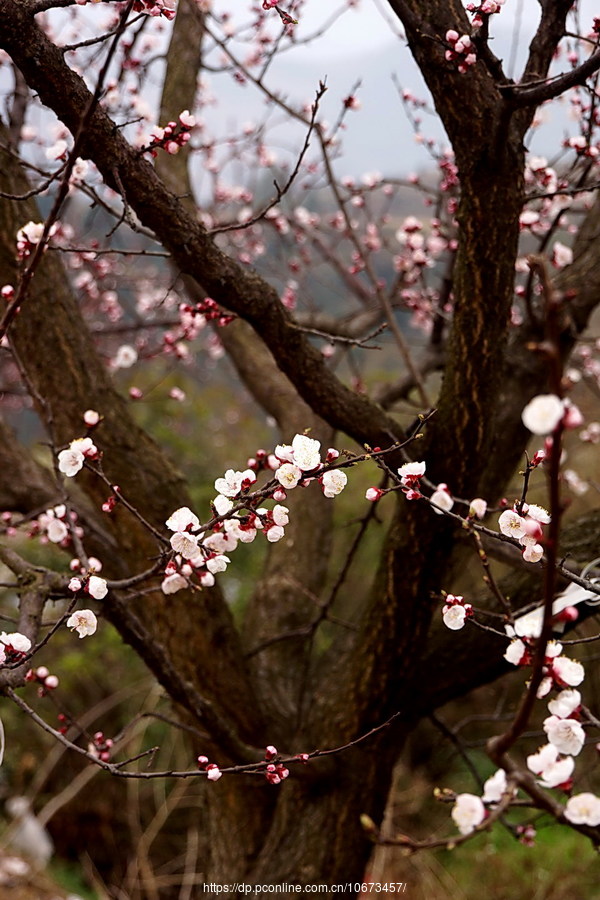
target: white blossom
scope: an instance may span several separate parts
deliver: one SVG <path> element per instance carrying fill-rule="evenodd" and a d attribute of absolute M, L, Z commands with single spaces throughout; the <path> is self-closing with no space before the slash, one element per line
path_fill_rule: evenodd
<path fill-rule="evenodd" d="M 58 457 L 58 468 L 61 473 L 68 477 L 72 477 L 78 473 L 84 465 L 85 457 L 82 451 L 69 448 L 59 452 Z"/>
<path fill-rule="evenodd" d="M 225 571 L 230 560 L 226 555 L 217 555 L 206 560 L 206 567 L 212 575 Z"/>
<path fill-rule="evenodd" d="M 54 543 L 61 543 L 69 534 L 67 526 L 61 519 L 53 518 L 48 524 L 46 531 L 49 540 Z"/>
<path fill-rule="evenodd" d="M 487 779 L 484 785 L 484 792 L 482 797 L 483 803 L 499 802 L 507 786 L 506 775 L 504 769 L 498 769 L 493 776 Z"/>
<path fill-rule="evenodd" d="M 568 782 L 572 775 L 575 763 L 572 756 L 565 756 L 564 758 L 559 759 L 545 767 L 540 774 L 541 778 L 540 783 L 543 788 L 555 788 Z"/>
<path fill-rule="evenodd" d="M 513 510 L 505 510 L 499 517 L 498 523 L 500 530 L 504 535 L 519 539 L 526 533 L 525 520 Z"/>
<path fill-rule="evenodd" d="M 401 482 L 404 486 L 410 485 L 415 479 L 423 476 L 426 469 L 426 463 L 422 461 L 420 462 L 408 462 L 402 465 L 398 470 Z"/>
<path fill-rule="evenodd" d="M 172 548 L 175 552 L 180 554 L 185 559 L 192 559 L 198 552 L 198 538 L 186 532 L 176 532 L 171 536 L 170 543 Z"/>
<path fill-rule="evenodd" d="M 236 472 L 232 469 L 227 469 L 223 478 L 218 478 L 215 482 L 215 490 L 227 497 L 237 497 L 241 490 L 243 482 L 247 480 L 252 481 L 256 481 L 256 475 L 249 468 L 244 472 Z"/>
<path fill-rule="evenodd" d="M 432 494 L 430 498 L 431 501 L 434 505 L 433 510 L 437 515 L 442 515 L 444 511 L 450 511 L 454 504 L 454 500 L 447 489 L 446 485 L 438 485 L 437 489 Z"/>
<path fill-rule="evenodd" d="M 87 591 L 94 599 L 99 600 L 103 599 L 108 594 L 108 588 L 106 580 L 96 575 L 90 575 L 87 585 Z"/>
<path fill-rule="evenodd" d="M 320 480 L 324 496 L 328 498 L 332 498 L 337 495 L 340 494 L 347 484 L 347 477 L 346 473 L 339 469 L 335 469 L 324 473 Z"/>
<path fill-rule="evenodd" d="M 198 517 L 187 507 L 183 507 L 176 510 L 169 518 L 165 524 L 171 531 L 184 532 L 190 528 L 197 529 L 200 524 Z"/>
<path fill-rule="evenodd" d="M 583 746 L 585 738 L 585 734 L 582 725 L 577 721 L 573 719 L 562 719 L 555 716 L 550 716 L 544 720 L 543 726 L 550 742 L 557 748 L 560 753 L 575 756 L 579 754 Z"/>
<path fill-rule="evenodd" d="M 585 675 L 584 667 L 581 663 L 564 656 L 559 656 L 553 660 L 553 673 L 562 683 L 571 687 L 575 687 L 583 682 Z"/>
<path fill-rule="evenodd" d="M 213 574 L 209 572 L 205 572 L 200 575 L 200 582 L 203 587 L 212 587 L 215 583 L 215 579 Z"/>
<path fill-rule="evenodd" d="M 204 539 L 202 546 L 217 553 L 233 552 L 237 546 L 238 540 L 236 535 L 230 531 L 226 532 L 216 532 Z"/>
<path fill-rule="evenodd" d="M 100 415 L 97 411 L 92 409 L 89 409 L 84 412 L 83 416 L 83 420 L 85 424 L 89 427 L 93 427 L 99 423 L 100 419 Z"/>
<path fill-rule="evenodd" d="M 531 504 L 526 506 L 526 513 L 528 517 L 533 519 L 542 524 L 549 524 L 551 520 L 551 516 L 545 508 L 539 505 Z"/>
<path fill-rule="evenodd" d="M 138 361 L 138 354 L 136 350 L 132 345 L 124 344 L 119 347 L 115 356 L 112 362 L 113 368 L 130 368 Z"/>
<path fill-rule="evenodd" d="M 217 515 L 221 516 L 225 515 L 232 509 L 233 505 L 233 501 L 230 499 L 220 494 L 213 500 L 213 505 L 217 514 Z"/>
<path fill-rule="evenodd" d="M 80 639 L 94 634 L 97 628 L 97 619 L 95 615 L 91 610 L 83 609 L 74 612 L 69 618 L 66 623 L 67 627 L 78 632 Z"/>
<path fill-rule="evenodd" d="M 454 604 L 449 606 L 444 606 L 442 613 L 444 624 L 451 630 L 459 630 L 464 627 L 466 620 L 466 610 L 464 606 L 459 604 Z"/>
<path fill-rule="evenodd" d="M 273 520 L 276 525 L 283 527 L 289 523 L 289 512 L 288 508 L 282 505 L 275 505 L 272 511 Z"/>
<path fill-rule="evenodd" d="M 277 542 L 284 537 L 284 528 L 277 525 L 273 525 L 265 531 L 265 535 L 268 541 L 272 543 Z"/>
<path fill-rule="evenodd" d="M 519 639 L 511 641 L 503 656 L 508 662 L 518 666 L 521 662 L 527 651 L 525 644 Z"/>
<path fill-rule="evenodd" d="M 553 680 L 551 676 L 544 676 L 541 681 L 538 687 L 536 694 L 537 699 L 542 699 L 549 694 L 554 686 Z"/>
<path fill-rule="evenodd" d="M 320 465 L 320 441 L 307 437 L 309 436 L 297 434 L 292 441 L 293 463 L 303 471 L 309 471 L 314 469 Z"/>
<path fill-rule="evenodd" d="M 487 509 L 487 503 L 484 499 L 480 498 L 476 498 L 471 501 L 469 511 L 469 516 L 475 517 L 479 519 L 483 519 L 486 513 Z"/>
<path fill-rule="evenodd" d="M 279 467 L 275 473 L 276 480 L 287 490 L 289 490 L 296 487 L 302 475 L 302 470 L 297 466 L 291 463 L 284 463 Z"/>
<path fill-rule="evenodd" d="M 535 543 L 527 543 L 523 552 L 523 559 L 528 562 L 533 563 L 537 563 L 543 556 L 543 548 L 540 544 L 533 542 Z"/>
<path fill-rule="evenodd" d="M 600 798 L 589 792 L 586 792 L 573 796 L 568 800 L 564 811 L 565 818 L 573 824 L 583 824 L 593 827 L 600 825 Z"/>
<path fill-rule="evenodd" d="M 539 747 L 537 753 L 527 756 L 527 766 L 534 774 L 539 775 L 557 761 L 559 753 L 558 749 L 553 744 L 549 743 Z"/>
<path fill-rule="evenodd" d="M 563 418 L 564 412 L 564 403 L 559 397 L 553 394 L 535 396 L 524 408 L 522 414 L 522 420 L 525 427 L 535 435 L 546 435 L 552 432 Z"/>
<path fill-rule="evenodd" d="M 185 578 L 178 573 L 174 573 L 164 578 L 161 584 L 161 589 L 165 595 L 173 594 L 186 587 L 187 587 L 187 582 Z"/>
<path fill-rule="evenodd" d="M 31 648 L 31 640 L 20 632 L 7 633 L 3 631 L 0 635 L 0 644 L 4 645 L 4 648 L 10 648 L 19 653 L 27 653 Z"/>
<path fill-rule="evenodd" d="M 293 463 L 294 461 L 293 449 L 291 445 L 277 445 L 275 449 L 275 460 L 272 462 L 269 456 L 269 464 L 272 469 L 277 469 L 281 462 Z M 274 464 L 276 461 L 277 465 Z"/>
<path fill-rule="evenodd" d="M 551 714 L 560 718 L 568 718 L 581 704 L 581 696 L 580 692 L 574 689 L 565 689 L 559 693 L 556 697 L 548 703 L 548 708 Z"/>
<path fill-rule="evenodd" d="M 466 835 L 471 833 L 485 818 L 485 808 L 481 798 L 475 795 L 467 793 L 457 795 L 455 804 L 452 810 L 451 815 L 461 834 Z"/>

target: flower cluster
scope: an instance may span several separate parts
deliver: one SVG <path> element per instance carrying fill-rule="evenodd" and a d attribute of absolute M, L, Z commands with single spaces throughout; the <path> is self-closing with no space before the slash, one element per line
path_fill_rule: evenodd
<path fill-rule="evenodd" d="M 33 251 L 42 238 L 44 227 L 44 223 L 35 223 L 31 221 L 18 230 L 17 235 L 17 253 L 19 259 L 26 259 Z M 55 234 L 58 228 L 58 224 L 56 222 L 50 229 L 48 238 Z"/>
<path fill-rule="evenodd" d="M 507 782 L 505 770 L 499 769 L 485 781 L 482 797 L 467 793 L 460 794 L 456 796 L 451 815 L 461 834 L 468 835 L 484 822 L 487 814 L 486 805 L 496 805 L 507 791 Z"/>
<path fill-rule="evenodd" d="M 289 26 L 298 24 L 297 20 L 293 19 L 288 13 L 280 9 L 278 5 L 278 0 L 263 0 L 262 7 L 265 10 L 275 9 L 278 13 L 284 25 Z"/>
<path fill-rule="evenodd" d="M 217 781 L 222 777 L 222 773 L 219 768 L 215 763 L 210 763 L 206 756 L 201 755 L 197 757 L 197 764 L 199 769 L 206 772 L 208 780 L 213 781 Z"/>
<path fill-rule="evenodd" d="M 68 477 L 73 477 L 82 469 L 86 459 L 95 460 L 99 458 L 99 452 L 97 448 L 90 437 L 86 437 L 73 440 L 67 449 L 63 450 L 58 453 L 58 468 L 61 473 Z"/>
<path fill-rule="evenodd" d="M 143 152 L 150 152 L 153 157 L 157 156 L 157 151 L 161 148 L 171 155 L 177 154 L 181 148 L 187 144 L 190 139 L 190 133 L 196 122 L 195 117 L 190 114 L 188 110 L 184 110 L 179 116 L 178 122 L 171 121 L 163 128 L 155 126 L 151 133 L 151 139 L 148 145 L 143 147 Z"/>
<path fill-rule="evenodd" d="M 56 689 L 60 683 L 57 676 L 51 674 L 46 666 L 40 666 L 35 669 L 31 669 L 26 673 L 25 680 L 28 682 L 36 682 L 39 686 L 38 693 L 41 698 L 49 691 Z"/>
<path fill-rule="evenodd" d="M 176 0 L 135 0 L 133 7 L 133 12 L 145 12 L 149 15 L 154 16 L 163 16 L 168 20 L 174 20 L 176 13 Z"/>
<path fill-rule="evenodd" d="M 67 541 L 70 535 L 69 528 L 67 521 L 67 509 L 64 504 L 60 504 L 52 508 L 48 509 L 40 515 L 30 530 L 30 536 L 33 536 L 35 531 L 41 531 L 45 538 L 52 543 L 58 544 L 62 544 Z"/>
<path fill-rule="evenodd" d="M 211 505 L 216 520 L 207 535 L 197 515 L 186 506 L 176 510 L 165 523 L 172 533 L 169 544 L 176 555 L 166 566 L 164 579 L 161 586 L 164 593 L 172 594 L 186 587 L 191 576 L 195 574 L 201 586 L 208 587 L 214 585 L 214 575 L 225 570 L 230 561 L 228 554 L 236 549 L 239 542 L 252 543 L 260 530 L 271 544 L 284 538 L 284 530 L 289 521 L 288 508 L 279 502 L 286 498 L 286 491 L 318 479 L 324 496 L 332 498 L 341 492 L 347 483 L 347 476 L 342 470 L 334 468 L 323 471 L 320 452 L 320 441 L 297 434 L 290 445 L 278 445 L 272 455 L 261 449 L 248 462 L 248 468 L 242 471 L 230 469 L 214 481 L 217 494 Z M 266 494 L 277 503 L 272 509 L 258 507 L 259 497 L 248 493 L 258 478 L 256 473 L 264 469 L 274 472 L 274 479 Z M 339 457 L 339 452 L 331 447 L 327 453 L 326 462 L 330 463 Z M 245 506 L 234 509 L 234 501 L 244 502 Z"/>
<path fill-rule="evenodd" d="M 184 330 L 183 338 L 188 339 L 193 337 L 205 326 L 206 322 L 211 322 L 219 327 L 225 327 L 235 320 L 236 316 L 232 314 L 226 314 L 213 299 L 208 297 L 203 300 L 198 302 L 193 306 L 187 303 L 181 304 L 179 308 L 179 312 L 181 320 L 181 324 Z M 189 330 L 191 334 L 185 333 Z"/>
<path fill-rule="evenodd" d="M 505 511 L 499 516 L 498 524 L 502 534 L 517 539 L 523 548 L 523 557 L 526 562 L 537 563 L 543 556 L 543 547 L 540 542 L 543 538 L 543 525 L 550 523 L 550 514 L 540 505 L 522 503 L 520 513 L 515 509 Z"/>
<path fill-rule="evenodd" d="M 277 762 L 278 751 L 273 745 L 269 745 L 266 749 L 265 758 L 268 764 L 265 769 L 265 779 L 271 784 L 275 785 L 279 784 L 289 776 L 289 770 L 281 763 Z"/>
<path fill-rule="evenodd" d="M 477 61 L 475 50 L 471 39 L 467 34 L 459 35 L 456 31 L 451 29 L 446 32 L 445 39 L 449 46 L 445 53 L 445 59 L 450 62 L 456 62 L 458 70 L 461 74 L 466 73 L 470 67 L 474 65 Z"/>
<path fill-rule="evenodd" d="M 398 469 L 398 473 L 403 490 L 408 500 L 419 499 L 422 495 L 420 489 L 420 480 L 425 473 L 426 467 L 426 463 L 422 461 L 420 462 L 409 462 L 404 464 Z"/>
<path fill-rule="evenodd" d="M 99 731 L 94 734 L 91 742 L 89 742 L 87 747 L 88 753 L 101 761 L 106 762 L 110 760 L 111 754 L 114 744 L 113 740 L 110 738 L 106 738 L 102 731 Z"/>
<path fill-rule="evenodd" d="M 447 594 L 444 599 L 445 604 L 442 610 L 442 614 L 444 623 L 450 630 L 459 630 L 463 628 L 467 619 L 473 615 L 473 609 L 471 604 L 465 602 L 463 597 Z"/>
<path fill-rule="evenodd" d="M 473 16 L 473 26 L 478 27 L 482 26 L 484 21 L 484 17 L 499 13 L 506 0 L 483 0 L 478 5 L 473 2 L 467 3 L 466 8 Z"/>
<path fill-rule="evenodd" d="M 108 592 L 108 585 L 105 579 L 100 577 L 96 573 L 102 570 L 102 564 L 98 559 L 92 557 L 88 558 L 88 568 L 82 567 L 79 559 L 75 558 L 70 561 L 70 570 L 78 573 L 69 580 L 68 589 L 74 593 L 78 593 L 82 589 L 94 599 L 101 600 L 105 598 Z M 68 627 L 78 631 L 81 637 L 93 633 L 96 629 L 95 615 L 88 610 L 83 610 L 73 614 L 67 623 Z"/>
<path fill-rule="evenodd" d="M 537 692 L 538 699 L 544 697 L 554 688 L 560 689 L 577 687 L 584 679 L 584 670 L 582 665 L 577 661 L 562 655 L 562 646 L 559 642 L 552 640 L 547 643 L 545 662 L 544 675 Z M 513 637 L 504 655 L 505 659 L 512 664 L 518 666 L 526 666 L 531 664 L 533 657 L 533 643 L 538 633 L 537 626 L 533 624 L 528 635 L 524 634 L 520 637 Z M 510 631 L 509 626 L 506 631 Z"/>

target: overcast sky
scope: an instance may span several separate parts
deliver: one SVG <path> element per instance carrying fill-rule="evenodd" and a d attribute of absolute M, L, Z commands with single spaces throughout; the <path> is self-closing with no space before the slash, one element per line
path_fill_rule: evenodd
<path fill-rule="evenodd" d="M 376 170 L 396 177 L 428 166 L 428 157 L 416 140 L 407 121 L 392 80 L 392 74 L 402 86 L 427 99 L 428 92 L 404 42 L 397 37 L 398 25 L 385 0 L 359 0 L 357 8 L 347 10 L 320 39 L 284 53 L 274 68 L 271 82 L 293 99 L 304 101 L 312 99 L 319 80 L 326 77 L 329 90 L 324 99 L 322 110 L 329 120 L 337 118 L 340 103 L 359 78 L 362 109 L 347 116 L 347 130 L 344 136 L 344 155 L 338 166 L 339 173 L 357 175 L 362 172 Z M 492 18 L 493 50 L 504 60 L 506 72 L 517 77 L 524 61 L 527 48 L 539 19 L 539 4 L 534 0 L 507 0 L 501 12 Z M 545 126 L 532 145 L 535 152 L 551 156 L 566 129 L 572 128 L 563 103 L 544 110 Z M 230 122 L 242 114 L 244 120 L 260 116 L 264 102 L 247 87 L 240 92 L 232 86 L 225 86 L 221 98 Z M 344 0 L 306 0 L 295 33 L 300 41 L 315 32 L 333 11 L 345 6 Z M 214 0 L 215 11 L 232 11 L 236 25 L 248 21 L 245 3 L 233 6 L 229 0 Z M 594 12 L 598 14 L 598 0 L 580 0 L 583 31 L 590 29 Z M 445 143 L 445 138 L 439 122 L 425 115 L 423 132 Z M 290 9 L 290 3 L 280 0 L 282 9 Z"/>

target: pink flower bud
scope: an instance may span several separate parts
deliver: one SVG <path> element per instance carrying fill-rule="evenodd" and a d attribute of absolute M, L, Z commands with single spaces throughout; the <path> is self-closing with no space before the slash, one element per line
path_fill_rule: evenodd
<path fill-rule="evenodd" d="M 573 606 L 568 606 L 561 611 L 557 616 L 557 620 L 563 622 L 567 623 L 576 621 L 579 617 L 579 612 L 577 608 Z"/>

